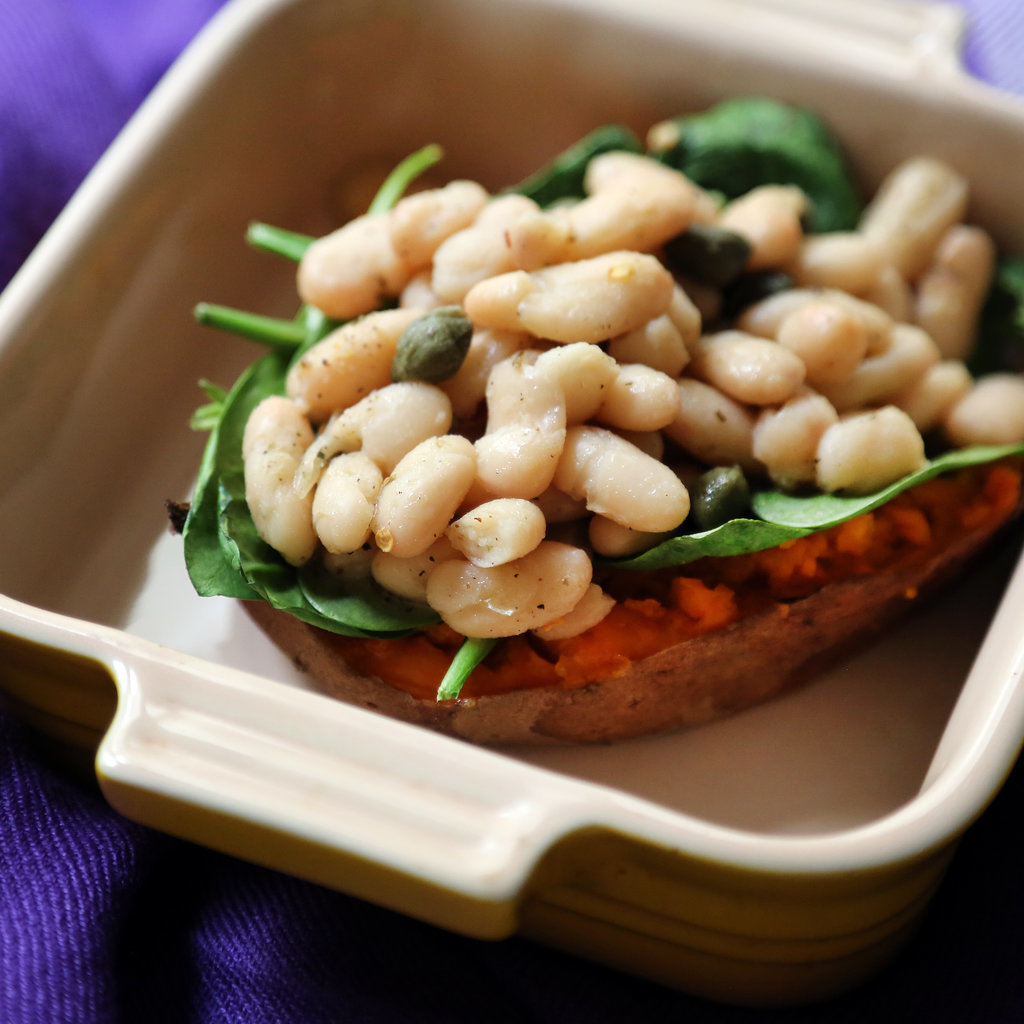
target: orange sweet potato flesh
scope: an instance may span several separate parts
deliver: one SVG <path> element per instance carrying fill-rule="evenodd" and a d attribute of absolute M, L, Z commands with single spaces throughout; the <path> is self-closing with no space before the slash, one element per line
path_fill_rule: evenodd
<path fill-rule="evenodd" d="M 246 605 L 256 622 L 326 692 L 356 704 L 480 743 L 604 742 L 660 732 L 705 722 L 759 703 L 806 679 L 915 606 L 922 597 L 956 575 L 1022 509 L 1021 472 L 1017 465 L 999 464 L 964 471 L 928 481 L 872 513 L 768 551 L 701 562 L 655 573 L 615 572 L 601 582 L 619 603 L 599 625 L 573 639 L 543 644 L 523 636 L 503 642 L 470 676 L 458 701 L 439 703 L 433 697 L 460 639 L 444 627 L 399 640 L 355 640 L 329 634 L 255 601 Z"/>

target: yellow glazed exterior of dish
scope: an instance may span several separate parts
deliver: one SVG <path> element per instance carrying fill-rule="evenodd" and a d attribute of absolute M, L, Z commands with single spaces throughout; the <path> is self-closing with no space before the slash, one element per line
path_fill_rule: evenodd
<path fill-rule="evenodd" d="M 0 562 L 0 686 L 13 709 L 68 750 L 91 754 L 105 797 L 125 815 L 161 830 L 316 881 L 471 936 L 495 940 L 518 933 L 707 997 L 751 1004 L 803 1003 L 848 988 L 887 962 L 912 933 L 961 836 L 1009 772 L 1024 733 L 1023 646 L 1016 623 L 1024 603 L 1024 569 L 1015 574 L 989 628 L 997 591 L 956 659 L 919 666 L 935 721 L 904 745 L 919 748 L 899 787 L 852 815 L 839 799 L 829 819 L 755 820 L 750 811 L 713 802 L 719 767 L 708 767 L 706 803 L 665 800 L 647 782 L 627 783 L 616 749 L 550 760 L 515 751 L 484 751 L 311 694 L 249 634 L 229 601 L 195 605 L 162 520 L 162 498 L 187 490 L 203 441 L 184 431 L 199 377 L 230 379 L 252 354 L 243 344 L 212 345 L 188 320 L 200 297 L 272 312 L 295 300 L 280 269 L 240 249 L 245 223 L 252 217 L 311 231 L 330 227 L 342 201 L 338 173 L 388 165 L 426 141 L 442 141 L 453 169 L 500 188 L 600 122 L 646 124 L 734 93 L 756 91 L 814 103 L 848 145 L 865 181 L 877 180 L 900 153 L 970 154 L 974 214 L 1006 245 L 1024 246 L 1024 208 L 1007 206 L 1006 168 L 1024 165 L 1024 108 L 966 79 L 954 57 L 959 24 L 946 7 L 835 0 L 828 4 L 635 0 L 394 0 L 341 4 L 325 0 L 233 0 L 155 91 L 0 301 L 0 429 L 25 441 L 0 474 L 0 536 L 11 538 Z M 829 689 L 815 689 L 736 723 L 644 746 L 668 765 L 696 764 L 731 735 L 744 739 L 793 711 L 797 735 Z M 48 546 L 59 497 L 77 513 L 59 528 L 78 558 L 70 565 Z M 898 637 L 890 661 L 904 675 L 907 640 Z M 88 473 L 80 473 L 69 438 L 92 455 Z M 865 734 L 890 710 L 866 708 Z"/>
<path fill-rule="evenodd" d="M 765 1005 L 809 1001 L 851 986 L 888 961 L 912 933 L 954 850 L 952 841 L 901 862 L 847 871 L 769 870 L 708 859 L 652 843 L 649 838 L 590 824 L 562 834 L 502 892 L 468 894 L 387 862 L 316 835 L 298 818 L 289 824 L 276 800 L 274 768 L 262 771 L 249 761 L 275 738 L 202 721 L 203 709 L 178 706 L 169 691 L 142 682 L 143 673 L 118 680 L 122 704 L 131 704 L 132 721 L 112 729 L 98 760 L 99 781 L 109 801 L 128 817 L 195 842 L 341 890 L 469 935 L 496 940 L 517 932 L 612 966 L 713 999 Z M 18 702 L 26 720 L 68 746 L 86 746 L 102 733 L 116 673 L 96 660 L 10 635 L 0 637 L 5 693 Z M 447 836 L 447 857 L 470 873 L 473 853 Z M 208 794 L 187 794 L 199 775 L 222 801 L 211 806 Z M 501 817 L 509 807 L 473 806 L 472 813 Z M 264 795 L 252 807 L 241 791 L 255 788 Z M 293 799 L 304 788 L 301 781 L 282 799 Z M 316 808 L 316 817 L 334 812 L 326 803 Z M 333 770 L 347 770 L 341 757 Z M 382 789 L 394 780 L 377 780 Z"/>

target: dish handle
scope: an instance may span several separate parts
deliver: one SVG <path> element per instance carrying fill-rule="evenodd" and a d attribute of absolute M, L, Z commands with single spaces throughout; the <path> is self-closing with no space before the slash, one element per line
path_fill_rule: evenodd
<path fill-rule="evenodd" d="M 710 31 L 741 41 L 746 39 L 759 48 L 801 53 L 804 60 L 846 63 L 873 73 L 953 83 L 971 78 L 964 66 L 962 52 L 968 23 L 962 6 L 940 0 L 736 0 L 676 0 L 670 5 L 661 0 L 586 0 L 590 6 L 629 11 L 631 16 L 684 23 L 694 34 Z"/>
<path fill-rule="evenodd" d="M 96 755 L 97 776 L 106 799 L 126 817 L 196 843 L 326 885 L 464 934 L 482 938 L 502 938 L 516 931 L 518 908 L 532 870 L 547 849 L 580 818 L 581 802 L 573 798 L 571 784 L 497 754 L 321 696 L 140 643 L 126 649 L 123 641 L 102 654 L 118 685 L 118 708 Z"/>

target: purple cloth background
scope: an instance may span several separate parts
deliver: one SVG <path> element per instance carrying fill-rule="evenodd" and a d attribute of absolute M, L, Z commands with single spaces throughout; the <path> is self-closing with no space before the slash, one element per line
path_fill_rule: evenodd
<path fill-rule="evenodd" d="M 465 940 L 337 894 L 179 842 L 125 820 L 108 808 L 94 788 L 62 772 L 38 750 L 29 732 L 0 710 L 0 1021 L 4 1024 L 75 1024 L 119 1022 L 231 1022 L 287 1024 L 418 1022 L 610 1022 L 681 1019 L 697 1024 L 790 1021 L 826 1022 L 885 1021 L 980 1022 L 1024 1021 L 1024 876 L 1019 821 L 1024 801 L 1024 766 L 1018 768 L 989 810 L 968 834 L 917 939 L 892 967 L 851 995 L 800 1011 L 761 1012 L 711 1005 L 515 939 L 496 944 Z M 101 152 L 180 49 L 220 4 L 214 0 L 0 0 L 0 286 L 6 283 Z M 1018 0 L 965 0 L 973 19 L 966 47 L 967 64 L 978 74 L 1008 89 L 1024 93 L 1024 5 Z"/>

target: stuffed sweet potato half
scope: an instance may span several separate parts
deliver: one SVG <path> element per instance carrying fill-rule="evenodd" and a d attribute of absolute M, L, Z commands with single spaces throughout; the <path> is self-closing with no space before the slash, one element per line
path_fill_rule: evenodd
<path fill-rule="evenodd" d="M 495 196 L 471 180 L 410 188 L 440 155 L 433 146 L 413 155 L 385 182 L 368 212 L 318 240 L 255 224 L 251 241 L 296 259 L 301 314 L 285 322 L 204 304 L 199 318 L 269 343 L 272 350 L 196 415 L 211 435 L 184 528 L 186 562 L 197 591 L 245 599 L 258 624 L 329 693 L 480 742 L 607 741 L 701 722 L 764 700 L 877 629 L 964 565 L 1021 510 L 1024 403 L 1012 302 L 1018 264 L 999 260 L 988 235 L 968 220 L 969 185 L 953 167 L 924 156 L 897 166 L 863 209 L 836 143 L 812 114 L 765 100 L 740 100 L 652 128 L 644 143 L 621 127 L 599 129 L 520 186 Z"/>

